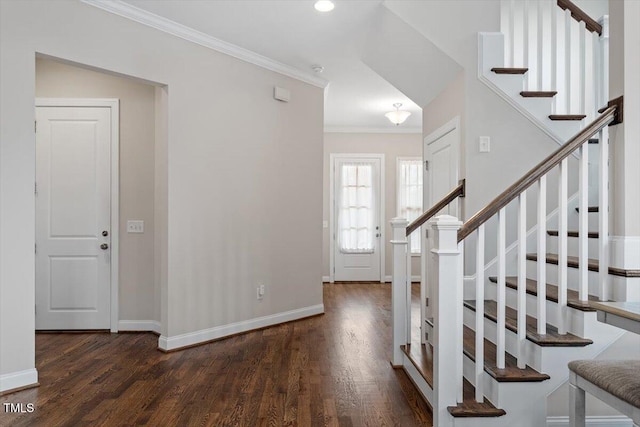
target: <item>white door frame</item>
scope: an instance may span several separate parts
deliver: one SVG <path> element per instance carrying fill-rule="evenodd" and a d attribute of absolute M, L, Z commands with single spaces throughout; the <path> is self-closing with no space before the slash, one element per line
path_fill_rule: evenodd
<path fill-rule="evenodd" d="M 335 168 L 336 160 L 341 159 L 364 158 L 380 159 L 380 165 L 380 234 L 380 282 L 385 283 L 385 248 L 386 244 L 385 235 L 385 230 L 387 225 L 385 219 L 385 154 L 381 153 L 330 153 L 329 170 L 330 183 L 329 194 L 330 213 L 329 222 L 329 246 L 330 254 L 329 258 L 330 264 L 330 283 L 335 283 L 335 219 L 335 172 Z"/>
<path fill-rule="evenodd" d="M 110 222 L 111 226 L 110 253 L 110 329 L 112 333 L 118 332 L 118 322 L 119 312 L 118 308 L 119 288 L 118 276 L 119 270 L 119 151 L 119 100 L 108 98 L 36 98 L 35 107 L 95 107 L 110 108 L 111 114 L 111 169 L 111 180 L 110 184 L 111 200 Z"/>

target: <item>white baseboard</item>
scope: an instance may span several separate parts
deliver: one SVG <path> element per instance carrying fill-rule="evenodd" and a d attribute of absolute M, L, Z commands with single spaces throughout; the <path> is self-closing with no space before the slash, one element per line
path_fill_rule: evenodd
<path fill-rule="evenodd" d="M 322 281 L 323 283 L 327 283 L 330 282 L 330 276 L 322 276 Z"/>
<path fill-rule="evenodd" d="M 161 333 L 161 326 L 160 322 L 151 320 L 120 320 L 118 323 L 118 327 L 119 331 L 148 331 L 153 332 L 159 334 Z"/>
<path fill-rule="evenodd" d="M 275 325 L 308 317 L 324 313 L 324 304 L 320 304 L 266 316 L 216 327 L 178 335 L 172 337 L 160 336 L 158 344 L 160 349 L 168 351 L 207 342 L 213 340 L 222 338 L 236 334 Z"/>
<path fill-rule="evenodd" d="M 593 427 L 633 427 L 633 423 L 629 418 L 622 416 L 586 416 L 586 426 Z M 569 416 L 561 416 L 557 417 L 547 417 L 547 427 L 558 426 L 569 426 Z"/>
<path fill-rule="evenodd" d="M 26 370 L 0 375 L 0 392 L 17 389 L 37 384 L 38 382 L 38 371 L 34 368 Z"/>
<path fill-rule="evenodd" d="M 412 282 L 420 282 L 421 280 L 421 276 L 419 275 L 412 275 Z M 391 275 L 387 275 L 383 278 L 385 282 L 390 283 L 392 282 L 392 277 Z"/>

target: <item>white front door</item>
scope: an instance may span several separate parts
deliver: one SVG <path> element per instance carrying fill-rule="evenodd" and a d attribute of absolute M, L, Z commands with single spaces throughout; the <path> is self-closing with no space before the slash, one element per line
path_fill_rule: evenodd
<path fill-rule="evenodd" d="M 381 157 L 336 157 L 333 162 L 334 170 L 334 246 L 334 280 L 341 281 L 381 281 L 381 244 L 382 240 L 381 207 Z"/>
<path fill-rule="evenodd" d="M 111 205 L 111 109 L 106 107 L 68 107 L 38 106 L 36 110 L 37 131 L 36 136 L 36 329 L 110 329 L 110 302 L 111 294 L 110 259 L 111 253 L 109 247 L 112 233 L 110 215 Z"/>

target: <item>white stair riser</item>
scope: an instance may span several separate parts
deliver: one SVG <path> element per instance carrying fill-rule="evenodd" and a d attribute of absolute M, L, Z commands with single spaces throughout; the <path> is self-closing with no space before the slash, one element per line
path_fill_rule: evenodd
<path fill-rule="evenodd" d="M 569 256 L 579 256 L 579 251 L 578 247 L 579 243 L 579 239 L 575 237 L 567 237 L 567 252 Z M 588 257 L 594 259 L 598 259 L 599 243 L 599 239 L 589 238 L 588 241 Z M 547 236 L 547 252 L 552 253 L 558 253 L 558 244 L 559 236 Z"/>
<path fill-rule="evenodd" d="M 542 361 L 542 347 L 539 346 L 528 340 L 525 341 L 525 356 L 526 364 L 542 373 L 541 367 Z M 505 337 L 505 341 L 506 351 L 514 356 L 517 355 L 517 335 L 509 330 L 506 330 Z M 484 317 L 484 322 L 485 338 L 495 344 L 496 342 L 496 323 Z M 463 314 L 464 324 L 470 328 L 475 330 L 475 312 L 465 306 Z"/>
<path fill-rule="evenodd" d="M 568 307 L 566 309 L 566 325 L 568 332 L 572 333 L 579 336 L 585 336 L 584 323 L 584 312 Z M 558 327 L 558 306 L 555 302 L 547 300 L 546 305 L 546 309 L 547 323 Z M 537 317 L 537 296 L 528 294 L 526 296 L 527 314 L 533 317 Z M 506 287 L 507 306 L 517 310 L 517 290 Z M 490 287 L 495 289 L 498 285 L 489 281 Z M 495 293 L 495 290 L 490 291 Z"/>
<path fill-rule="evenodd" d="M 599 280 L 597 271 L 588 271 L 588 290 L 589 294 L 598 296 L 599 292 Z M 567 267 L 567 284 L 569 289 L 578 290 L 579 282 L 579 271 L 577 268 Z M 558 266 L 550 263 L 546 263 L 546 283 L 558 285 Z M 527 260 L 527 277 L 530 279 L 537 280 L 537 262 L 535 261 Z"/>

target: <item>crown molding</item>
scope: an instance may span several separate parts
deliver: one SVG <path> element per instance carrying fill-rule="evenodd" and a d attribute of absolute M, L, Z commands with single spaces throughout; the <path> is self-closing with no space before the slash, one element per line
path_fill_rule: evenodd
<path fill-rule="evenodd" d="M 325 133 L 367 133 L 390 134 L 422 134 L 422 128 L 399 127 L 387 128 L 363 127 L 341 127 L 337 126 L 335 127 L 325 127 L 324 130 Z"/>
<path fill-rule="evenodd" d="M 326 80 L 304 72 L 296 68 L 271 59 L 262 55 L 216 38 L 176 22 L 131 5 L 121 0 L 80 0 L 84 3 L 131 20 L 183 39 L 269 70 L 324 89 L 330 83 Z"/>

